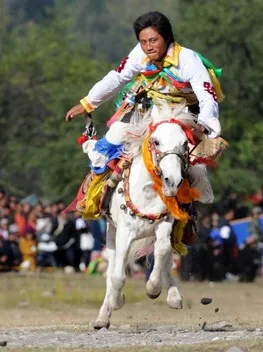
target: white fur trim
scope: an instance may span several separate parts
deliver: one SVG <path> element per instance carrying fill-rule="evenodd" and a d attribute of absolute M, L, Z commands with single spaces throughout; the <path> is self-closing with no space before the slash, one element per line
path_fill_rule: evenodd
<path fill-rule="evenodd" d="M 106 140 L 110 143 L 116 145 L 122 144 L 125 140 L 126 135 L 126 131 L 125 124 L 124 124 L 121 122 L 117 121 L 113 124 L 112 124 L 109 130 L 106 134 Z"/>
<path fill-rule="evenodd" d="M 88 140 L 82 144 L 83 153 L 88 154 L 91 149 L 93 149 L 97 141 L 95 140 Z"/>
<path fill-rule="evenodd" d="M 200 193 L 200 196 L 199 201 L 205 204 L 208 204 L 213 203 L 214 199 L 213 191 L 207 175 L 207 171 L 205 166 L 203 165 L 197 165 L 189 167 L 188 173 L 190 181 L 192 187 L 196 188 Z"/>

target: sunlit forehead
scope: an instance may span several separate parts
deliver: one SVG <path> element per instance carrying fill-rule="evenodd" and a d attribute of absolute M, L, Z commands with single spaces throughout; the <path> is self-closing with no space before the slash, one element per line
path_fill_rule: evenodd
<path fill-rule="evenodd" d="M 152 135 L 152 139 L 157 142 L 158 142 L 158 148 L 160 151 L 177 149 L 181 151 L 182 150 L 183 151 L 184 146 L 187 141 L 187 138 L 185 134 L 180 126 L 174 123 L 164 123 L 160 125 L 156 128 L 156 129 Z"/>
<path fill-rule="evenodd" d="M 141 44 L 148 42 L 157 41 L 157 40 L 162 38 L 162 37 L 154 28 L 150 27 L 148 27 L 140 32 L 139 36 L 139 40 Z"/>

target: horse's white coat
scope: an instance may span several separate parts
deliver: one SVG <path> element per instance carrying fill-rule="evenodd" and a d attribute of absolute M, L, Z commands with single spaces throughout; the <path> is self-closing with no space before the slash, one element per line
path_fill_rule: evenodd
<path fill-rule="evenodd" d="M 163 283 L 167 290 L 167 302 L 170 308 L 182 308 L 182 298 L 175 281 L 171 274 L 171 263 L 172 253 L 170 237 L 174 220 L 171 216 L 167 221 L 162 219 L 151 223 L 147 220 L 129 214 L 129 209 L 121 210 L 120 206 L 125 203 L 123 194 L 118 193 L 118 188 L 124 188 L 121 181 L 113 195 L 110 207 L 112 222 L 108 224 L 107 243 L 108 258 L 107 285 L 104 301 L 94 325 L 95 328 L 108 327 L 110 323 L 110 317 L 113 309 L 120 309 L 124 303 L 124 298 L 122 291 L 126 279 L 125 270 L 129 256 L 133 251 L 132 247 L 142 247 L 151 240 L 155 239 L 154 252 L 154 267 L 146 286 L 147 294 L 153 298 L 160 294 Z M 128 143 L 126 147 L 127 153 L 136 155 L 132 164 L 129 183 L 131 200 L 140 211 L 146 214 L 157 214 L 167 209 L 159 196 L 152 188 L 153 184 L 151 177 L 147 171 L 142 158 L 138 151 L 138 146 L 141 142 L 146 132 L 145 126 L 135 126 L 131 123 L 125 124 L 118 122 L 113 128 L 118 137 L 126 131 Z M 170 123 L 163 123 L 157 127 L 152 136 L 159 143 L 158 147 L 162 152 L 174 150 L 183 151 L 183 146 L 188 139 L 179 125 Z M 176 194 L 177 187 L 182 178 L 181 169 L 181 159 L 175 155 L 167 155 L 162 160 L 160 164 L 164 176 L 169 179 L 163 190 L 168 195 Z M 174 117 L 189 125 L 193 124 L 192 116 L 184 113 L 181 106 L 173 112 L 166 106 L 160 110 L 156 109 L 152 113 L 151 117 L 154 123 Z M 139 136 L 136 140 L 133 135 Z"/>

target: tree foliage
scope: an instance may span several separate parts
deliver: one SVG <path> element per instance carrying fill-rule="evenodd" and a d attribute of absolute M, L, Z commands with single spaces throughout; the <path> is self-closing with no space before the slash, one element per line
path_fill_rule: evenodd
<path fill-rule="evenodd" d="M 0 5 L 0 129 L 1 133 L 0 150 L 0 183 L 11 189 L 16 187 L 27 192 L 37 192 L 52 199 L 58 196 L 69 198 L 73 195 L 88 167 L 88 162 L 75 141 L 82 130 L 83 119 L 77 119 L 69 124 L 64 123 L 65 112 L 87 93 L 91 86 L 128 54 L 136 42 L 131 23 L 141 14 L 150 10 L 158 10 L 164 12 L 170 18 L 174 28 L 176 40 L 181 44 L 200 52 L 219 67 L 223 67 L 222 85 L 227 99 L 220 106 L 222 134 L 230 143 L 230 150 L 220 159 L 220 167 L 210 173 L 215 191 L 219 195 L 229 187 L 240 194 L 253 191 L 261 185 L 263 142 L 263 124 L 262 120 L 263 104 L 261 97 L 263 92 L 263 64 L 262 60 L 263 48 L 260 44 L 263 33 L 261 22 L 263 3 L 259 0 L 221 0 L 214 2 L 207 0 L 176 1 L 172 0 L 148 0 L 143 2 L 138 0 L 109 1 L 95 0 L 56 0 L 35 1 L 23 0 L 4 0 Z M 95 123 L 101 134 L 105 131 L 105 121 L 113 112 L 113 106 L 106 103 L 94 115 Z"/>
<path fill-rule="evenodd" d="M 67 30 L 69 25 L 65 19 L 55 16 L 42 24 L 30 23 L 23 27 L 12 29 L 6 36 L 1 56 L 0 73 L 0 113 L 1 143 L 0 147 L 1 159 L 1 182 L 6 186 L 15 184 L 18 189 L 22 189 L 26 192 L 33 191 L 44 194 L 50 198 L 63 197 L 72 195 L 88 168 L 88 161 L 80 151 L 80 147 L 76 143 L 76 138 L 82 133 L 84 122 L 80 119 L 66 125 L 64 120 L 65 112 L 73 105 L 77 103 L 81 97 L 87 93 L 92 84 L 102 76 L 101 70 L 105 72 L 108 68 L 106 64 L 90 58 L 86 54 L 87 50 Z M 97 115 L 98 125 L 102 118 Z"/>

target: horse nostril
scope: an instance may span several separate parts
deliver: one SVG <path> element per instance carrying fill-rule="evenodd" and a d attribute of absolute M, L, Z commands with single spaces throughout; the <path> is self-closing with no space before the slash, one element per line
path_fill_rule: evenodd
<path fill-rule="evenodd" d="M 164 180 L 165 184 L 169 187 L 173 187 L 174 185 L 173 179 L 172 181 L 169 177 L 165 177 Z"/>

